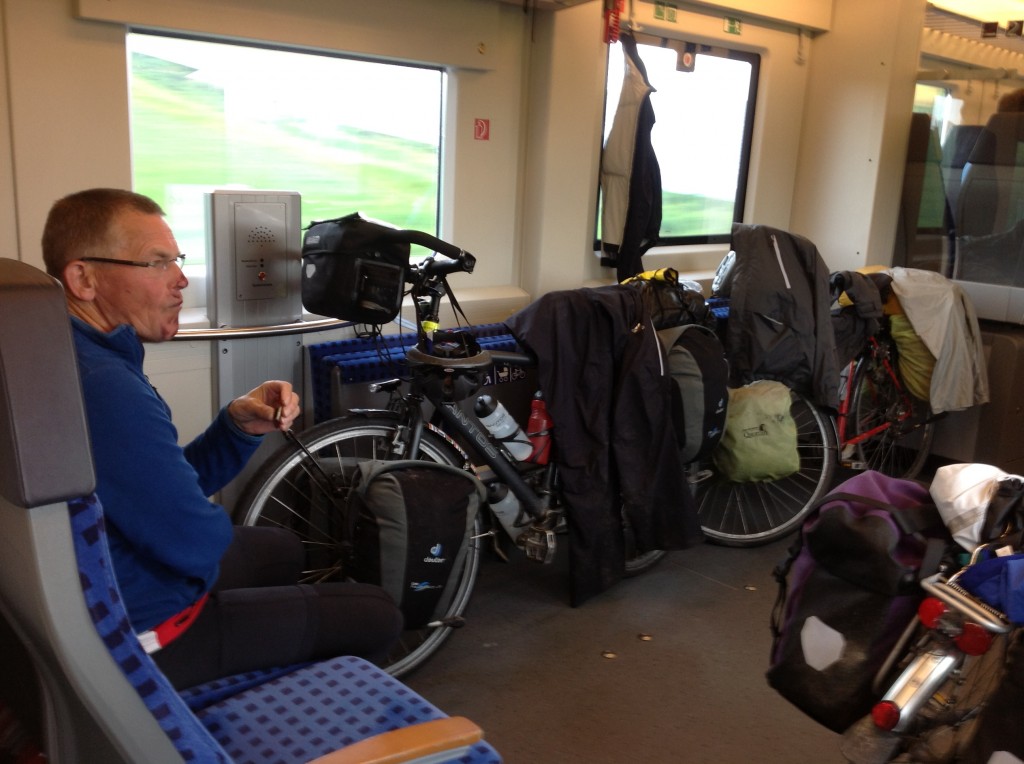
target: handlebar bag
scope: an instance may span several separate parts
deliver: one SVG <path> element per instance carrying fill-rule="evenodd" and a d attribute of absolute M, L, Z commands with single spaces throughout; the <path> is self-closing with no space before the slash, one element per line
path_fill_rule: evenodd
<path fill-rule="evenodd" d="M 876 678 L 903 632 L 915 617 L 923 592 L 918 581 L 934 572 L 953 543 L 925 486 L 914 481 L 890 477 L 876 471 L 865 471 L 842 483 L 811 511 L 787 557 L 772 573 L 781 587 L 771 619 L 773 641 L 767 678 L 769 685 L 810 717 L 832 730 L 840 733 L 868 712 L 884 690 L 875 686 Z"/>
<path fill-rule="evenodd" d="M 332 220 L 313 222 L 305 231 L 302 248 L 301 296 L 303 305 L 311 313 L 359 323 L 382 324 L 393 320 L 401 309 L 405 280 L 409 265 L 410 243 L 396 238 L 396 229 L 385 224 L 363 218 L 358 212 Z"/>
<path fill-rule="evenodd" d="M 356 581 L 380 585 L 389 593 L 403 612 L 406 629 L 418 629 L 446 612 L 459 581 L 475 520 L 486 495 L 485 487 L 473 473 L 444 464 L 415 460 L 381 461 L 371 460 L 360 463 L 356 486 L 350 494 L 347 508 L 351 530 L 352 552 L 348 575 Z"/>

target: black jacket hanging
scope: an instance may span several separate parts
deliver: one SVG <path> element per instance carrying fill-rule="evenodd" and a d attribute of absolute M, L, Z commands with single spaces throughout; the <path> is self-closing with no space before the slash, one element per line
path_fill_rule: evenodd
<path fill-rule="evenodd" d="M 613 124 L 602 155 L 601 183 L 603 192 L 602 231 L 602 265 L 616 268 L 617 280 L 621 281 L 643 271 L 642 255 L 658 241 L 662 217 L 662 187 L 660 169 L 651 140 L 655 117 L 650 95 L 654 92 L 632 36 L 623 34 L 620 40 L 625 56 L 625 73 Z"/>
<path fill-rule="evenodd" d="M 671 417 L 672 378 L 665 365 L 662 349 L 640 291 L 627 285 L 550 292 L 514 315 L 506 322 L 518 341 L 538 356 L 538 379 L 554 423 L 553 436 L 557 447 L 559 471 L 569 518 L 572 603 L 575 607 L 623 577 L 625 557 L 623 512 L 628 519 L 639 550 L 686 548 L 704 540 L 694 501 L 683 473 Z"/>

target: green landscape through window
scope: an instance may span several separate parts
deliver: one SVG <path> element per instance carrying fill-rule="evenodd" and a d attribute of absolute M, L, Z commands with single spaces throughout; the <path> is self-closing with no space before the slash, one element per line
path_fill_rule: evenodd
<path fill-rule="evenodd" d="M 192 268 L 205 261 L 205 194 L 215 189 L 253 189 L 300 192 L 302 225 L 355 212 L 405 228 L 436 232 L 438 225 L 444 73 L 441 69 L 374 62 L 343 57 L 132 32 L 128 37 L 133 188 L 159 201 Z"/>

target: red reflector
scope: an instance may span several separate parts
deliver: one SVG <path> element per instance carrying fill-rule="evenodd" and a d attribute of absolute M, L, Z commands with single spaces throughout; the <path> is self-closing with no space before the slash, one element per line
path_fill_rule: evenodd
<path fill-rule="evenodd" d="M 901 713 L 899 708 L 893 701 L 881 701 L 873 707 L 871 713 L 872 719 L 876 727 L 885 731 L 891 731 L 899 722 Z"/>
<path fill-rule="evenodd" d="M 991 634 L 978 624 L 971 622 L 966 622 L 963 626 L 963 630 L 954 640 L 958 648 L 968 655 L 976 656 L 987 652 L 991 645 L 993 640 Z"/>
<path fill-rule="evenodd" d="M 931 629 L 935 628 L 938 623 L 940 618 L 947 612 L 948 608 L 943 602 L 933 597 L 928 597 L 921 602 L 918 609 L 918 616 L 923 625 L 927 628 Z"/>

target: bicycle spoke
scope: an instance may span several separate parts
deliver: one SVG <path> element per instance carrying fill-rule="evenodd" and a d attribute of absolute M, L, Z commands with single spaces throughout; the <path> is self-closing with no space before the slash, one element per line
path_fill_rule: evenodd
<path fill-rule="evenodd" d="M 836 458 L 834 433 L 830 420 L 810 403 L 794 392 L 792 411 L 797 427 L 797 447 L 800 457 L 800 469 L 793 474 L 777 480 L 741 483 L 731 483 L 720 478 L 711 463 L 700 466 L 709 476 L 695 484 L 698 514 L 701 524 L 709 538 L 718 543 L 737 546 L 761 544 L 787 534 L 795 530 L 810 507 L 830 486 Z"/>
<path fill-rule="evenodd" d="M 349 489 L 361 463 L 373 459 L 397 458 L 391 448 L 396 436 L 399 420 L 396 416 L 381 415 L 377 417 L 357 417 L 325 423 L 302 435 L 305 449 L 289 444 L 271 457 L 252 481 L 238 503 L 245 524 L 288 528 L 300 536 L 307 554 L 301 582 L 312 583 L 345 580 L 348 555 L 345 539 L 344 507 Z M 440 647 L 452 630 L 448 625 L 406 631 L 385 667 L 390 674 L 400 676 L 416 668 Z M 480 544 L 470 543 L 451 602 L 441 618 L 448 619 L 460 616 L 467 606 L 479 568 Z M 463 467 L 464 457 L 439 434 L 428 428 L 421 441 L 420 458 Z M 473 535 L 479 535 L 479 520 Z"/>

